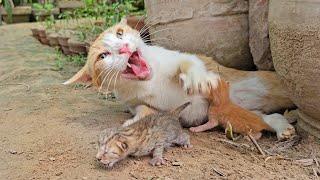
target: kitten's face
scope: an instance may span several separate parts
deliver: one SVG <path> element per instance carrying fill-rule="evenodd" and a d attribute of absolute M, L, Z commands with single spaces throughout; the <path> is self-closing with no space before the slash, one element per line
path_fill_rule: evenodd
<path fill-rule="evenodd" d="M 98 152 L 96 156 L 96 158 L 108 168 L 111 168 L 117 162 L 127 157 L 128 147 L 127 142 L 126 144 L 126 139 L 118 134 L 115 134 L 115 133 L 114 129 L 107 129 L 100 135 Z"/>
<path fill-rule="evenodd" d="M 118 24 L 104 32 L 101 40 L 105 50 L 104 52 L 100 53 L 97 63 L 95 65 L 98 70 L 100 67 L 100 71 L 110 72 L 112 69 L 114 73 L 118 72 L 121 77 L 126 79 L 133 80 L 147 80 L 151 78 L 151 70 L 145 59 L 141 56 L 141 47 L 145 46 L 145 45 L 138 32 L 122 22 Z M 107 75 L 109 73 L 105 73 L 105 75 L 101 76 L 101 79 Z"/>

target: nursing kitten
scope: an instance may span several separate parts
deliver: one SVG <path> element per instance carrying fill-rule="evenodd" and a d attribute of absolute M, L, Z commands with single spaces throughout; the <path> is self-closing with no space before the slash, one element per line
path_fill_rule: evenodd
<path fill-rule="evenodd" d="M 113 128 L 104 130 L 99 139 L 99 149 L 96 158 L 107 167 L 112 167 L 117 162 L 129 156 L 143 156 L 152 154 L 153 158 L 149 161 L 152 166 L 165 164 L 165 160 L 163 158 L 163 151 L 173 145 L 179 145 L 187 148 L 191 146 L 188 134 L 183 132 L 183 130 L 179 122 L 179 113 L 191 103 L 189 102 L 182 105 L 170 112 L 165 112 L 149 115 L 130 125 L 125 127 Z"/>
<path fill-rule="evenodd" d="M 261 131 L 263 130 L 267 130 L 271 131 L 272 130 L 269 125 L 264 122 L 261 117 L 256 114 L 245 109 L 233 103 L 230 98 L 229 91 L 229 83 L 221 79 L 218 84 L 218 86 L 216 89 L 212 89 L 210 93 L 207 96 L 210 101 L 210 107 L 209 105 L 208 115 L 209 121 L 201 126 L 189 128 L 193 132 L 199 132 L 207 130 L 215 127 L 219 125 L 226 128 L 229 123 L 232 126 L 233 132 L 239 133 L 243 135 L 247 135 L 249 134 L 258 139 L 262 136 Z"/>
<path fill-rule="evenodd" d="M 154 109 L 161 111 L 167 111 L 176 107 L 184 102 L 191 102 L 193 103 L 180 114 L 182 126 L 187 127 L 197 126 L 203 124 L 207 121 L 207 115 L 209 104 L 208 100 L 199 92 L 208 93 L 210 88 L 215 88 L 219 79 L 218 72 L 223 77 L 232 83 L 230 90 L 230 97 L 234 103 L 246 109 L 262 113 L 263 120 L 276 131 L 279 139 L 288 138 L 295 133 L 295 129 L 286 120 L 281 114 L 269 114 L 282 109 L 288 109 L 294 106 L 280 82 L 277 78 L 275 72 L 259 71 L 242 71 L 221 66 L 211 58 L 184 53 L 146 44 L 140 36 L 139 32 L 131 28 L 127 25 L 124 19 L 120 23 L 108 29 L 100 35 L 90 48 L 86 65 L 75 75 L 63 84 L 70 84 L 76 82 L 93 82 L 96 86 L 100 87 L 105 91 L 114 91 L 118 99 L 128 105 L 134 117 L 128 120 L 124 124 L 125 126 L 135 122 L 154 111 Z"/>

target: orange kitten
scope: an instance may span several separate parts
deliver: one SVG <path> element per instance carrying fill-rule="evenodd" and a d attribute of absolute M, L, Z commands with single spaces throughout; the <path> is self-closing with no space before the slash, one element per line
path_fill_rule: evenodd
<path fill-rule="evenodd" d="M 246 135 L 249 133 L 257 139 L 261 138 L 261 130 L 271 130 L 271 128 L 263 121 L 261 117 L 250 111 L 240 107 L 232 102 L 230 98 L 229 91 L 229 83 L 223 80 L 220 80 L 217 89 L 212 89 L 208 97 L 210 101 L 210 105 L 208 111 L 208 115 L 209 121 L 203 125 L 195 127 L 189 128 L 193 132 L 199 132 L 207 130 L 215 127 L 220 125 L 226 128 L 227 124 L 230 123 L 234 132 Z"/>

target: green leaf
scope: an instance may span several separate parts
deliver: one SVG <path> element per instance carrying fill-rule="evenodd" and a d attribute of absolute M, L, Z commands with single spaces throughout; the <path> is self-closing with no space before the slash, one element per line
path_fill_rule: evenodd
<path fill-rule="evenodd" d="M 7 13 L 9 23 L 12 23 L 13 10 L 13 6 L 12 8 L 11 4 L 9 0 L 4 0 L 4 7 Z"/>

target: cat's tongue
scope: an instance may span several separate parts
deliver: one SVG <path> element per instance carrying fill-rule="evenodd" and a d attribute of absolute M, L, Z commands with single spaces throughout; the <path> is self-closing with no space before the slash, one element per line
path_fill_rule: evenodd
<path fill-rule="evenodd" d="M 150 74 L 150 70 L 146 63 L 146 62 L 141 56 L 138 52 L 134 52 L 130 57 L 128 63 L 129 69 L 132 69 L 125 72 L 131 72 L 130 74 L 134 76 L 135 77 L 130 76 L 131 75 L 125 77 L 132 79 L 133 77 L 137 78 L 141 80 L 145 80 L 149 78 Z"/>
<path fill-rule="evenodd" d="M 145 79 L 150 73 L 149 69 L 148 69 L 146 64 L 144 60 L 143 61 L 141 57 L 138 61 L 135 62 L 138 64 L 131 64 L 131 67 L 134 74 L 135 75 L 139 78 L 141 79 Z"/>

